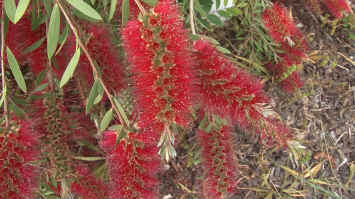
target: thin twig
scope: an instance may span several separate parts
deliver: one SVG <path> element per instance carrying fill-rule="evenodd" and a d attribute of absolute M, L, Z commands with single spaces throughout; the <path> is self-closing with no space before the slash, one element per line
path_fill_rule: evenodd
<path fill-rule="evenodd" d="M 7 90 L 6 87 L 6 79 L 4 59 L 5 40 L 4 29 L 4 21 L 5 17 L 4 13 L 4 9 L 2 7 L 1 25 L 1 63 L 2 81 L 2 95 L 6 95 L 5 90 L 6 91 Z M 8 128 L 9 124 L 8 111 L 8 106 L 7 97 L 5 96 L 3 103 L 4 109 L 5 124 L 5 128 Z"/>
<path fill-rule="evenodd" d="M 194 21 L 194 0 L 190 0 L 190 12 L 189 10 L 190 14 L 190 24 L 193 36 L 194 35 L 196 35 L 196 33 Z"/>
<path fill-rule="evenodd" d="M 98 72 L 95 66 L 95 62 L 79 35 L 79 31 L 78 30 L 74 25 L 72 20 L 68 13 L 63 6 L 61 2 L 61 0 L 56 1 L 60 9 L 69 25 L 75 36 L 78 42 L 80 47 L 83 51 L 88 60 L 93 71 L 95 76 L 95 79 L 98 79 L 102 86 L 104 90 L 104 91 L 108 98 L 112 106 L 112 107 L 118 116 L 121 124 L 129 128 L 129 124 L 127 124 L 121 115 L 121 114 L 113 99 L 113 98 L 101 77 L 100 77 Z"/>
<path fill-rule="evenodd" d="M 143 6 L 140 2 L 139 0 L 135 0 L 135 2 L 137 5 L 139 9 L 143 16 L 147 15 L 146 14 L 146 11 Z"/>

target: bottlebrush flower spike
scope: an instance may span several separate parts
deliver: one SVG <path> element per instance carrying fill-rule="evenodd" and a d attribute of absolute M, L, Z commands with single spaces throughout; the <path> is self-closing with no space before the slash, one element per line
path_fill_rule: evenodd
<path fill-rule="evenodd" d="M 71 186 L 71 190 L 72 192 L 77 194 L 77 195 L 86 199 L 103 199 L 108 197 L 108 188 L 106 184 L 101 180 L 96 178 L 92 173 L 91 175 L 89 168 L 86 167 L 82 165 L 78 166 L 77 166 L 76 172 L 77 176 L 77 180 L 72 183 Z"/>
<path fill-rule="evenodd" d="M 264 115 L 263 105 L 268 104 L 269 100 L 263 90 L 263 86 L 257 79 L 246 72 L 233 66 L 233 63 L 225 57 L 213 46 L 208 41 L 200 40 L 195 43 L 194 48 L 196 49 L 195 56 L 197 63 L 195 70 L 197 72 L 199 79 L 197 86 L 199 89 L 199 95 L 198 97 L 204 111 L 208 114 L 215 114 L 231 121 L 246 129 L 261 133 L 263 137 L 266 137 L 271 140 L 275 137 L 282 137 L 282 139 L 277 139 L 276 141 L 289 139 L 290 135 L 289 131 L 275 131 L 276 127 L 268 122 L 270 115 Z M 279 142 L 280 145 L 284 145 L 286 142 Z M 267 123 L 269 125 L 262 125 Z"/>
<path fill-rule="evenodd" d="M 7 35 L 6 42 L 7 45 L 12 51 L 21 65 L 28 64 L 30 65 L 32 71 L 36 74 L 40 73 L 44 69 L 46 68 L 47 59 L 46 46 L 46 41 L 42 42 L 40 46 L 31 52 L 25 54 L 25 49 L 32 45 L 41 39 L 45 37 L 46 31 L 45 24 L 42 24 L 34 30 L 32 30 L 31 16 L 27 14 L 16 24 L 13 24 L 10 22 Z"/>
<path fill-rule="evenodd" d="M 302 59 L 306 57 L 306 52 L 308 49 L 308 45 L 301 31 L 297 28 L 295 23 L 292 17 L 285 7 L 278 3 L 275 3 L 273 7 L 264 11 L 263 16 L 263 20 L 266 27 L 268 31 L 271 36 L 276 42 L 281 44 L 281 47 L 284 52 L 280 54 L 282 58 L 281 62 L 275 66 L 269 66 L 269 69 L 274 72 L 277 78 L 280 82 L 285 91 L 291 93 L 297 88 L 302 88 L 302 83 L 300 77 L 296 70 L 292 71 L 293 67 L 297 65 L 302 63 Z"/>
<path fill-rule="evenodd" d="M 284 91 L 288 93 L 292 93 L 297 89 L 301 88 L 303 86 L 303 82 L 302 82 L 299 74 L 297 71 L 297 64 L 301 64 L 294 61 L 286 55 L 285 55 L 281 57 L 281 61 L 278 64 L 274 65 L 268 65 L 268 68 L 273 74 L 280 82 L 280 84 Z"/>
<path fill-rule="evenodd" d="M 237 191 L 238 166 L 233 141 L 234 137 L 232 128 L 229 126 L 223 126 L 218 130 L 216 129 L 209 132 L 202 130 L 198 130 L 197 135 L 199 139 L 198 140 L 203 149 L 202 152 L 203 164 L 206 176 L 203 185 L 203 192 L 204 198 L 209 199 L 218 199 L 227 198 L 228 195 Z"/>
<path fill-rule="evenodd" d="M 272 38 L 278 43 L 282 44 L 281 48 L 286 52 L 283 53 L 292 55 L 296 59 L 301 59 L 306 56 L 305 51 L 308 50 L 308 45 L 303 34 L 297 27 L 290 13 L 285 7 L 278 3 L 275 3 L 273 7 L 269 9 L 265 10 L 262 16 L 264 24 Z"/>
<path fill-rule="evenodd" d="M 225 57 L 213 46 L 208 41 L 200 40 L 195 43 L 194 47 L 196 50 L 195 56 L 198 64 L 196 67 L 197 74 L 199 78 L 198 86 L 200 95 L 199 98 L 203 108 L 208 113 L 217 114 L 224 118 L 226 117 L 238 122 L 246 126 L 248 120 L 247 116 L 257 119 L 260 115 L 252 105 L 259 103 L 267 103 L 268 99 L 263 90 L 263 86 L 257 79 L 246 72 L 234 66 L 232 62 Z"/>
<path fill-rule="evenodd" d="M 125 87 L 125 73 L 120 59 L 118 50 L 115 46 L 111 38 L 112 36 L 112 31 L 107 27 L 103 25 L 93 24 L 84 24 L 83 27 L 87 32 L 89 36 L 89 40 L 87 46 L 89 52 L 93 57 L 98 64 L 101 69 L 102 74 L 104 83 L 109 89 L 117 92 L 121 89 Z M 58 56 L 56 56 L 56 60 L 59 68 L 56 71 L 60 78 L 65 70 L 65 69 L 71 58 L 74 54 L 76 49 L 76 38 L 72 33 L 68 38 L 68 39 L 65 45 Z M 89 62 L 85 55 L 80 56 L 79 66 L 77 68 L 78 73 L 82 77 L 89 88 L 90 88 L 93 83 L 93 73 Z"/>
<path fill-rule="evenodd" d="M 108 131 L 104 133 L 103 138 L 100 144 L 103 149 L 106 153 L 107 160 L 108 160 L 110 179 L 111 183 L 110 194 L 112 198 L 135 199 L 153 199 L 158 198 L 158 186 L 157 173 L 160 167 L 160 158 L 158 154 L 158 149 L 156 146 L 156 141 L 154 133 L 141 133 L 135 134 L 131 133 L 128 140 L 123 140 L 116 145 L 116 141 L 117 137 L 116 132 Z M 152 139 L 148 138 L 153 135 Z M 151 144 L 152 140 L 154 144 Z"/>
<path fill-rule="evenodd" d="M 74 166 L 72 162 L 73 153 L 70 149 L 74 147 L 73 130 L 71 127 L 71 115 L 63 104 L 64 100 L 59 94 L 58 91 L 52 90 L 49 94 L 47 90 L 47 96 L 36 103 L 35 112 L 32 117 L 36 119 L 36 129 L 41 135 L 41 143 L 40 143 L 42 155 L 44 160 L 42 166 L 48 169 L 51 175 L 55 176 L 58 181 L 65 178 L 73 173 L 74 169 Z"/>
<path fill-rule="evenodd" d="M 342 18 L 344 14 L 352 12 L 352 10 L 348 1 L 346 0 L 323 0 L 324 3 L 332 14 L 337 18 Z"/>
<path fill-rule="evenodd" d="M 0 199 L 20 199 L 33 198 L 35 190 L 37 186 L 37 181 L 39 174 L 38 168 L 32 165 L 32 162 L 38 160 L 40 155 L 38 145 L 39 144 L 38 135 L 32 129 L 32 125 L 30 121 L 27 121 L 14 119 L 9 130 L 6 132 L 0 132 L 0 144 L 1 142 L 0 151 Z"/>
<path fill-rule="evenodd" d="M 129 60 L 132 64 L 131 70 L 134 74 L 135 88 L 137 99 L 137 108 L 140 113 L 140 121 L 138 125 L 142 128 L 152 128 L 160 135 L 167 127 L 174 123 L 187 127 L 190 123 L 189 110 L 191 103 L 191 95 L 193 76 L 191 72 L 192 62 L 187 31 L 183 27 L 183 22 L 176 4 L 168 0 L 158 1 L 158 3 L 155 8 L 144 17 L 143 22 L 136 20 L 128 22 L 122 33 Z"/>

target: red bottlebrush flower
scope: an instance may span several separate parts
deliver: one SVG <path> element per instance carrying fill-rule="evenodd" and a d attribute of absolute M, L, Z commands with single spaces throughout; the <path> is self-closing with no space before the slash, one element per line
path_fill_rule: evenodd
<path fill-rule="evenodd" d="M 1 145 L 0 150 L 0 199 L 18 199 L 33 198 L 35 190 L 37 186 L 37 178 L 39 175 L 38 168 L 30 163 L 39 159 L 38 136 L 32 129 L 31 122 L 27 121 L 16 120 L 12 127 L 6 132 L 0 133 L 0 141 Z"/>
<path fill-rule="evenodd" d="M 124 69 L 121 62 L 118 51 L 110 37 L 112 36 L 112 32 L 107 26 L 99 25 L 88 24 L 84 25 L 84 29 L 86 29 L 89 36 L 89 40 L 87 46 L 89 52 L 93 57 L 98 64 L 101 69 L 102 74 L 104 83 L 109 89 L 117 92 L 121 89 L 125 87 L 125 80 L 124 82 L 125 74 Z M 76 45 L 76 40 L 74 35 L 70 35 L 65 46 L 63 48 L 58 56 L 56 56 L 56 60 L 59 68 L 55 70 L 60 77 L 61 77 L 69 61 L 74 54 Z M 85 55 L 81 55 L 80 61 L 77 70 L 81 77 L 84 78 L 89 88 L 93 83 L 93 73 L 89 62 Z"/>
<path fill-rule="evenodd" d="M 91 174 L 89 169 L 87 167 L 83 166 L 78 166 L 76 170 L 77 170 L 77 174 L 78 176 L 77 180 L 72 183 L 71 186 L 71 190 L 72 192 L 77 194 L 77 195 L 86 199 L 100 199 L 107 198 L 108 196 L 108 188 L 106 184 L 101 180 L 96 178 L 93 174 Z"/>
<path fill-rule="evenodd" d="M 265 10 L 262 16 L 264 23 L 269 33 L 274 40 L 282 45 L 282 49 L 284 50 L 286 54 L 292 55 L 295 59 L 301 59 L 305 56 L 305 52 L 308 48 L 308 45 L 303 34 L 297 27 L 291 15 L 284 6 L 276 2 L 273 7 L 269 9 Z"/>
<path fill-rule="evenodd" d="M 267 103 L 268 99 L 262 89 L 263 85 L 254 77 L 242 70 L 235 67 L 231 61 L 226 58 L 213 46 L 207 41 L 200 40 L 195 43 L 194 47 L 196 50 L 196 59 L 198 63 L 196 68 L 199 78 L 198 86 L 200 91 L 200 101 L 207 112 L 219 115 L 223 117 L 228 117 L 235 121 L 236 121 L 245 126 L 249 119 L 248 115 L 254 119 L 258 119 L 259 114 L 253 106 L 258 103 Z"/>
<path fill-rule="evenodd" d="M 199 142 L 203 149 L 202 153 L 203 161 L 202 163 L 204 167 L 206 177 L 203 184 L 203 190 L 204 198 L 209 199 L 215 199 L 226 198 L 230 194 L 237 191 L 238 164 L 233 143 L 234 135 L 231 127 L 227 126 L 223 126 L 220 130 L 215 130 L 208 132 L 203 131 L 199 130 L 197 134 Z"/>
<path fill-rule="evenodd" d="M 292 18 L 292 17 L 285 7 L 278 3 L 275 3 L 273 7 L 264 11 L 263 16 L 263 21 L 271 36 L 276 42 L 281 44 L 281 47 L 284 52 L 280 55 L 283 59 L 280 63 L 275 66 L 268 67 L 274 73 L 280 82 L 285 91 L 291 93 L 297 88 L 301 88 L 303 84 L 300 79 L 299 75 L 295 70 L 291 71 L 293 66 L 297 65 L 302 63 L 302 59 L 307 55 L 305 53 L 308 49 L 308 45 L 303 35 L 297 27 Z"/>
<path fill-rule="evenodd" d="M 352 10 L 348 1 L 346 0 L 323 0 L 324 3 L 332 14 L 337 18 L 342 18 L 344 14 L 349 13 L 352 11 Z"/>
<path fill-rule="evenodd" d="M 195 57 L 198 64 L 195 69 L 199 78 L 199 83 L 196 85 L 199 89 L 199 100 L 202 106 L 202 109 L 209 114 L 215 114 L 220 116 L 223 118 L 228 119 L 242 127 L 263 134 L 271 139 L 276 136 L 283 137 L 286 139 L 276 139 L 279 140 L 286 140 L 290 137 L 290 133 L 287 131 L 283 131 L 275 132 L 275 127 L 268 122 L 269 116 L 264 116 L 262 105 L 266 104 L 270 101 L 263 90 L 263 86 L 257 79 L 246 72 L 233 66 L 233 63 L 221 54 L 216 48 L 206 41 L 200 40 L 195 43 L 194 47 L 196 50 Z M 284 145 L 286 143 L 279 143 L 280 145 Z M 270 125 L 261 125 L 265 123 Z"/>
<path fill-rule="evenodd" d="M 43 42 L 38 48 L 31 52 L 25 54 L 25 49 L 32 45 L 36 42 L 45 37 L 46 33 L 45 24 L 41 24 L 36 30 L 32 30 L 31 16 L 26 14 L 17 24 L 13 24 L 10 22 L 7 35 L 6 42 L 7 46 L 9 47 L 16 57 L 20 64 L 26 64 L 26 63 L 30 65 L 32 71 L 37 74 L 46 68 L 47 59 L 46 48 L 46 42 Z"/>
<path fill-rule="evenodd" d="M 137 99 L 137 108 L 140 113 L 140 121 L 139 125 L 141 128 L 152 127 L 152 123 L 156 123 L 157 127 L 156 131 L 161 132 L 165 126 L 174 123 L 184 126 L 188 126 L 190 122 L 189 113 L 189 108 L 191 105 L 191 87 L 193 76 L 191 72 L 192 62 L 187 31 L 183 27 L 183 22 L 180 16 L 177 5 L 167 0 L 168 1 L 159 1 L 153 12 L 147 14 L 147 22 L 146 24 L 137 20 L 131 21 L 126 26 L 123 31 L 123 37 L 129 60 L 132 64 L 131 69 L 134 74 L 135 88 Z"/>
<path fill-rule="evenodd" d="M 136 199 L 140 198 L 143 199 L 153 199 L 158 198 L 157 184 L 158 186 L 157 173 L 160 168 L 160 159 L 154 136 L 153 135 L 154 144 L 151 144 L 145 133 L 133 134 L 133 133 L 129 135 L 129 140 L 124 140 L 116 145 L 116 141 L 117 137 L 115 132 L 108 131 L 104 133 L 102 142 L 100 144 L 103 149 L 107 154 L 107 158 L 109 166 L 109 171 L 111 183 L 110 194 L 113 198 Z M 148 137 L 153 134 L 149 133 Z"/>
<path fill-rule="evenodd" d="M 294 61 L 287 56 L 283 56 L 278 64 L 274 65 L 269 65 L 268 68 L 276 77 L 279 81 L 280 79 L 280 84 L 284 90 L 285 91 L 289 93 L 293 93 L 296 89 L 300 88 L 303 86 L 303 82 L 301 81 L 299 73 L 297 71 L 297 64 L 301 64 Z"/>

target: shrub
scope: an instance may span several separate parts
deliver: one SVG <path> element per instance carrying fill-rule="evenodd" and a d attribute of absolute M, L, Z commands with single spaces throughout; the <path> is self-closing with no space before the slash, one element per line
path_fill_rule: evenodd
<path fill-rule="evenodd" d="M 191 36 L 186 28 L 177 3 L 170 0 L 160 0 L 155 4 L 148 0 L 142 5 L 137 1 L 124 0 L 118 3 L 122 9 L 117 9 L 114 1 L 59 0 L 49 1 L 33 1 L 29 4 L 5 5 L 7 11 L 2 13 L 2 24 L 10 23 L 4 31 L 7 37 L 2 39 L 7 55 L 2 57 L 3 91 L 1 103 L 4 108 L 0 137 L 1 144 L 0 159 L 0 198 L 30 198 L 36 193 L 47 196 L 78 196 L 89 199 L 102 198 L 159 198 L 157 173 L 162 172 L 162 159 L 168 162 L 176 156 L 175 146 L 181 139 L 182 132 L 196 132 L 202 151 L 202 164 L 204 169 L 203 194 L 206 198 L 225 198 L 237 192 L 239 175 L 234 140 L 236 126 L 260 136 L 260 141 L 269 146 L 286 147 L 293 134 L 267 105 L 271 102 L 264 91 L 262 82 L 219 51 L 220 48 L 204 37 L 195 33 Z M 294 64 L 301 64 L 308 48 L 305 38 L 297 28 L 287 9 L 278 3 L 263 13 L 264 23 L 271 36 L 283 51 L 279 55 L 283 60 L 270 68 L 289 92 L 301 86 L 298 74 L 290 69 Z M 117 13 L 122 14 L 122 19 L 114 18 Z M 214 17 L 209 15 L 209 20 L 214 21 Z M 132 11 L 129 15 L 129 6 Z"/>

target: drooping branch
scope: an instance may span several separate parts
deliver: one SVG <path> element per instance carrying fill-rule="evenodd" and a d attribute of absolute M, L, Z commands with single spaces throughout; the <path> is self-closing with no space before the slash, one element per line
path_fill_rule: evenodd
<path fill-rule="evenodd" d="M 99 74 L 99 73 L 96 68 L 94 59 L 93 59 L 88 50 L 86 46 L 80 36 L 79 31 L 74 24 L 69 12 L 68 13 L 66 9 L 62 4 L 61 0 L 56 1 L 60 9 L 69 25 L 75 36 L 77 40 L 80 47 L 84 53 L 88 60 L 92 70 L 95 76 L 95 79 L 99 80 L 104 90 L 104 91 L 108 98 L 112 106 L 112 107 L 118 116 L 120 121 L 123 126 L 129 127 L 129 124 L 125 122 L 117 106 L 114 101 L 113 97 L 102 79 Z"/>

